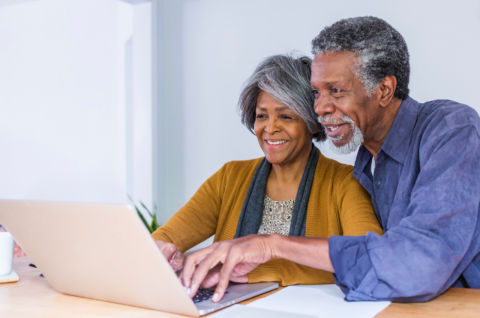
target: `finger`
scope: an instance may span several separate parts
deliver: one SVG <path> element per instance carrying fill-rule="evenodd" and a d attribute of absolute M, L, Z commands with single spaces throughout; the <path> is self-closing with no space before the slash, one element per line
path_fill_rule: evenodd
<path fill-rule="evenodd" d="M 172 257 L 169 262 L 175 272 L 182 270 L 184 261 L 185 259 L 184 254 L 177 249 L 177 250 Z"/>
<path fill-rule="evenodd" d="M 211 269 L 215 267 L 218 263 L 223 263 L 226 253 L 224 252 L 224 248 L 217 248 L 211 253 L 202 260 L 198 265 L 193 275 L 190 288 L 191 292 L 191 298 L 195 295 L 198 289 Z"/>
<path fill-rule="evenodd" d="M 187 292 L 190 294 L 189 289 L 191 285 L 191 281 L 197 265 L 200 262 L 214 249 L 213 245 L 198 251 L 186 257 L 185 262 L 184 260 L 183 270 L 180 276 L 180 279 L 183 285 L 187 288 Z"/>
<path fill-rule="evenodd" d="M 175 245 L 171 243 L 167 243 L 162 241 L 157 241 L 155 242 L 160 250 L 167 260 L 168 262 L 177 249 Z"/>
<path fill-rule="evenodd" d="M 211 272 L 208 274 L 202 283 L 201 286 L 206 289 L 210 288 L 218 284 L 219 279 L 220 275 L 220 271 L 218 269 L 217 271 Z"/>
<path fill-rule="evenodd" d="M 243 275 L 241 276 L 231 276 L 229 280 L 232 282 L 239 283 L 248 283 L 248 275 Z"/>
<path fill-rule="evenodd" d="M 220 270 L 223 265 L 224 264 L 218 264 L 218 265 L 211 269 L 204 280 L 201 285 L 204 288 L 209 288 L 215 286 L 218 282 L 219 274 Z"/>
<path fill-rule="evenodd" d="M 240 262 L 241 258 L 241 251 L 238 249 L 231 249 L 227 255 L 220 273 L 219 281 L 212 299 L 213 302 L 218 302 L 223 298 L 225 291 L 228 286 L 231 274 L 236 265 Z"/>

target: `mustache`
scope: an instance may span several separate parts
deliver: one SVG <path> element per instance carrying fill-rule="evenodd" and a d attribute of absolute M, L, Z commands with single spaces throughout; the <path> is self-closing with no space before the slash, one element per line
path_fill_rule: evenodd
<path fill-rule="evenodd" d="M 329 124 L 335 124 L 339 123 L 344 122 L 350 123 L 351 125 L 355 125 L 353 120 L 349 117 L 345 115 L 339 118 L 333 118 L 329 115 L 325 115 L 327 116 L 319 116 L 318 115 L 317 120 L 321 125 L 322 123 Z"/>

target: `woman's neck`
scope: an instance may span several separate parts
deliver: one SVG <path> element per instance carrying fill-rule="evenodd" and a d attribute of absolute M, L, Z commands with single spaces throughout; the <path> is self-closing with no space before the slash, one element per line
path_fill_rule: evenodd
<path fill-rule="evenodd" d="M 279 201 L 283 201 L 295 199 L 306 165 L 307 165 L 312 148 L 311 143 L 309 148 L 298 156 L 295 161 L 281 165 L 273 164 L 267 182 L 266 189 L 266 193 L 272 200 Z"/>

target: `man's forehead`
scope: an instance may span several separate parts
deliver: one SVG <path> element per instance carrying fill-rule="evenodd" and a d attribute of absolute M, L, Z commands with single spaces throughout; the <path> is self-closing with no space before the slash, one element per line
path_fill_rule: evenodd
<path fill-rule="evenodd" d="M 354 76 L 352 68 L 357 62 L 356 56 L 352 53 L 347 53 L 341 52 L 339 53 L 326 53 L 317 55 L 314 59 L 311 66 L 312 70 L 311 81 L 313 85 L 324 84 L 331 84 L 351 80 Z"/>

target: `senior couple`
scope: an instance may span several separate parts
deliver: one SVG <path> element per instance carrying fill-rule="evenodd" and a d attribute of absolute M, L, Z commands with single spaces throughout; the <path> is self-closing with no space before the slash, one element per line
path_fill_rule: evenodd
<path fill-rule="evenodd" d="M 182 271 L 180 279 L 192 297 L 198 288 L 216 286 L 213 302 L 221 299 L 229 282 L 277 281 L 282 285 L 337 283 L 349 301 L 386 300 L 404 302 L 427 301 L 451 287 L 480 288 L 480 229 L 479 224 L 480 186 L 480 119 L 473 108 L 448 100 L 420 103 L 409 97 L 409 54 L 403 37 L 385 21 L 371 16 L 342 20 L 324 29 L 312 42 L 314 58 L 277 55 L 264 60 L 247 81 L 239 101 L 242 122 L 255 134 L 266 157 L 254 160 L 229 162 L 205 182 L 191 199 L 167 223 L 151 235 L 175 271 Z M 324 157 L 312 143 L 313 139 L 328 142 L 333 150 L 344 155 L 360 148 L 353 168 Z M 214 244 L 185 258 L 182 253 L 214 234 Z"/>

